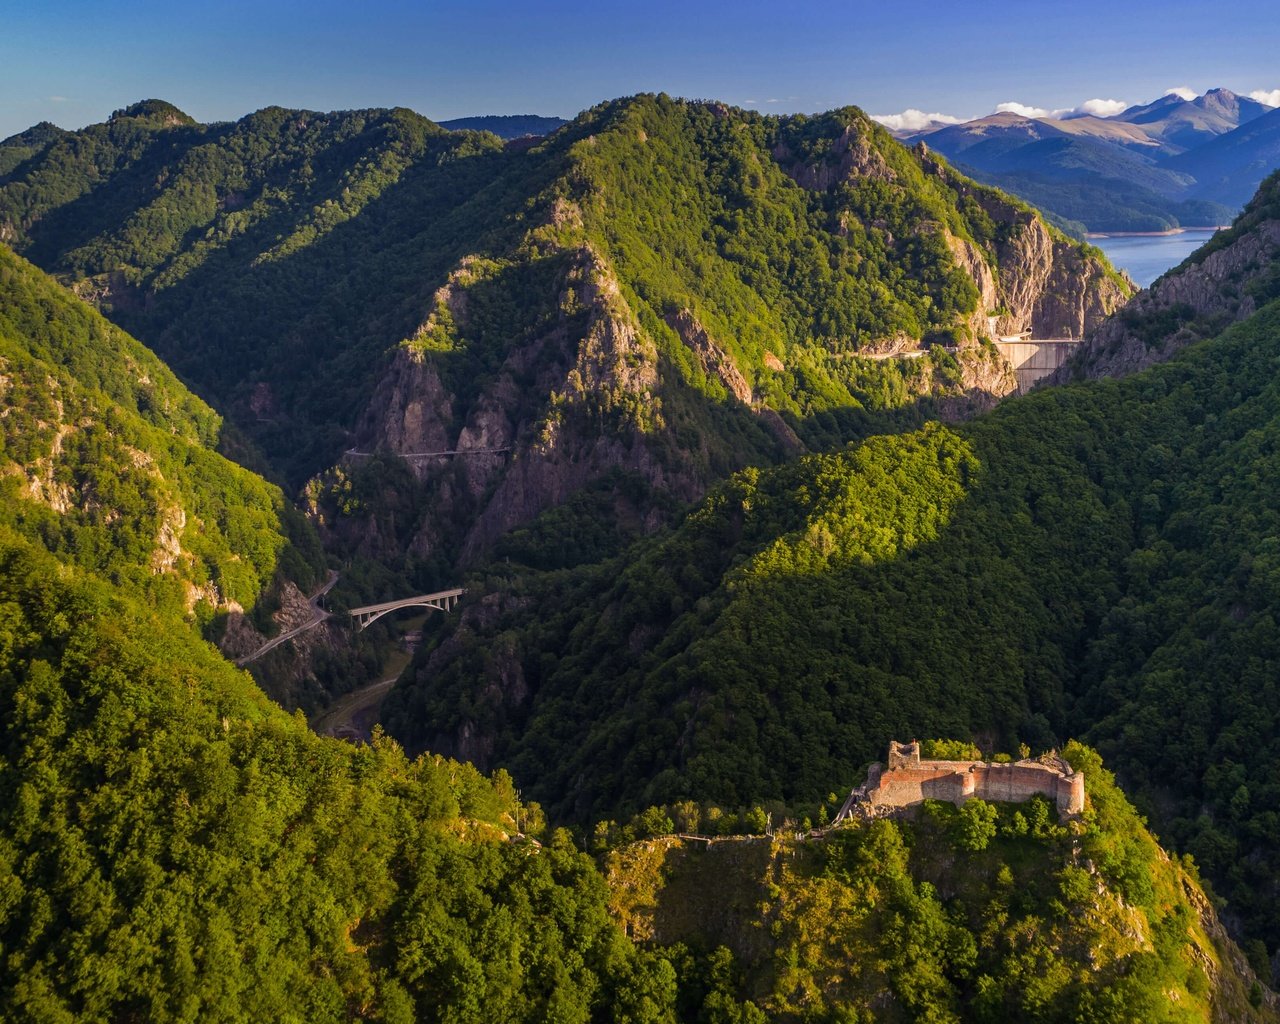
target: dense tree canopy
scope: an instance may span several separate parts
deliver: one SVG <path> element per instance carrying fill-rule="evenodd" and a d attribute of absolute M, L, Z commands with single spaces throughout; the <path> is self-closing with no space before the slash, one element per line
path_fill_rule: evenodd
<path fill-rule="evenodd" d="M 735 806 L 761 800 L 803 801 L 851 785 L 888 737 L 936 733 L 1040 747 L 1077 733 L 1092 738 L 1179 848 L 1194 853 L 1251 933 L 1277 944 L 1276 778 L 1280 775 L 1271 677 L 1280 654 L 1266 572 L 1280 502 L 1271 485 L 1280 399 L 1274 365 L 1280 357 L 1280 305 L 1273 304 L 1224 335 L 1138 377 L 1040 392 L 965 426 L 877 438 L 838 454 L 811 456 L 777 470 L 740 473 L 717 490 L 673 532 L 599 565 L 539 574 L 499 565 L 476 586 L 507 595 L 502 615 L 469 616 L 420 662 L 413 684 L 391 698 L 391 726 L 409 742 L 449 749 L 462 737 L 530 780 L 530 791 L 565 815 L 614 814 L 690 796 Z"/>

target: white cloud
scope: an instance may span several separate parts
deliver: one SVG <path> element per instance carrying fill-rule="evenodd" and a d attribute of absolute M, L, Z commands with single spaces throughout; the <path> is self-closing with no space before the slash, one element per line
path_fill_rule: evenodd
<path fill-rule="evenodd" d="M 1165 96 L 1172 95 L 1176 95 L 1182 99 L 1188 101 L 1196 99 L 1199 94 L 1187 86 L 1183 86 L 1169 89 L 1164 94 Z"/>
<path fill-rule="evenodd" d="M 870 117 L 879 123 L 892 130 L 918 130 L 928 127 L 934 122 L 939 122 L 947 124 L 961 124 L 963 119 L 942 113 L 928 113 L 914 108 L 910 108 L 898 114 L 874 114 Z"/>
<path fill-rule="evenodd" d="M 1261 103 L 1274 107 L 1280 107 L 1280 88 L 1268 91 L 1264 90 L 1256 90 L 1249 93 L 1249 97 Z"/>
<path fill-rule="evenodd" d="M 1030 106 L 1016 102 L 1005 102 L 997 105 L 995 109 L 995 113 L 1011 113 L 1030 118 L 1044 118 L 1052 116 L 1055 112 L 1042 108 Z"/>
<path fill-rule="evenodd" d="M 995 109 L 996 113 L 1008 112 L 1030 118 L 1056 120 L 1090 115 L 1100 117 L 1108 117 L 1127 109 L 1128 104 L 1121 100 L 1094 98 L 1085 101 L 1076 107 L 1050 109 L 1028 105 L 1013 101 L 998 104 Z"/>
<path fill-rule="evenodd" d="M 48 97 L 47 98 L 48 102 L 59 103 L 68 102 L 68 98 L 60 95 L 53 95 Z"/>
<path fill-rule="evenodd" d="M 1129 104 L 1122 100 L 1095 98 L 1086 101 L 1079 105 L 1073 113 L 1084 115 L 1090 115 L 1104 118 L 1116 115 L 1128 108 Z"/>

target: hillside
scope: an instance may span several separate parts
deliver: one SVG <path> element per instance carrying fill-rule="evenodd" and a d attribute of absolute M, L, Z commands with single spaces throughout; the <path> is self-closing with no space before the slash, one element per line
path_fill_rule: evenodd
<path fill-rule="evenodd" d="M 621 473 L 654 497 L 614 497 L 650 525 L 666 503 L 695 499 L 728 471 L 862 435 L 876 427 L 984 406 L 1011 388 L 1011 376 L 981 339 L 993 330 L 1079 336 L 1128 294 L 1098 255 L 1053 233 L 1027 208 L 961 177 L 936 159 L 904 149 L 853 107 L 816 118 L 770 118 L 721 106 L 644 95 L 595 107 L 538 146 L 504 150 L 489 133 L 447 132 L 406 110 L 319 114 L 270 108 L 228 125 L 198 126 L 146 104 L 53 144 L 0 191 L 0 231 L 153 347 L 259 445 L 272 467 L 294 486 L 314 476 L 309 499 L 335 550 L 398 563 L 424 586 L 443 582 L 458 559 L 475 560 L 505 531 L 594 483 Z M 937 343 L 962 346 L 906 364 L 860 358 Z M 398 454 L 459 450 L 475 454 L 397 461 Z M 334 466 L 349 447 L 374 457 L 372 475 L 358 458 Z"/>
<path fill-rule="evenodd" d="M 314 534 L 277 488 L 214 453 L 222 425 L 214 411 L 190 393 L 155 355 L 4 247 L 0 245 L 0 390 L 5 406 L 0 421 L 0 522 L 69 561 L 163 608 L 208 625 L 215 616 L 253 608 L 263 595 L 288 579 L 305 587 L 320 577 L 322 560 Z"/>
<path fill-rule="evenodd" d="M 713 950 L 637 941 L 633 901 L 608 888 L 605 874 L 563 830 L 547 834 L 539 806 L 521 802 L 512 777 L 429 754 L 412 761 L 386 738 L 361 748 L 313 736 L 300 716 L 287 715 L 199 635 L 204 611 L 264 597 L 287 567 L 303 582 L 318 570 L 307 530 L 290 516 L 277 489 L 210 451 L 222 424 L 149 351 L 9 251 L 0 249 L 0 365 L 5 493 L 0 504 L 0 969 L 0 1017 L 7 1021 L 424 1021 L 718 1021 L 728 1011 L 789 1021 L 796 995 L 734 990 L 733 962 Z M 1107 957 L 1095 995 L 1168 1010 L 1173 997 L 1197 1020 L 1229 1006 L 1239 1019 L 1274 1019 L 1241 954 L 1226 943 L 1193 882 L 1174 892 L 1152 845 L 1132 855 L 1134 830 L 1099 818 L 1082 839 L 1103 880 L 1096 894 L 1046 849 L 1063 836 L 1032 815 L 984 856 L 969 843 L 946 868 L 952 887 L 985 887 L 995 851 L 1017 850 L 1061 875 L 1069 898 L 1102 908 L 1154 892 L 1149 942 L 1076 926 L 1034 951 L 1070 977 L 1081 942 Z M 957 895 L 902 859 L 911 829 L 883 824 L 800 849 L 791 870 L 778 875 L 781 920 L 820 919 L 809 889 L 825 879 L 839 891 L 861 850 L 901 854 L 874 872 L 896 894 L 885 909 L 936 921 Z M 991 958 L 971 959 L 977 918 L 947 925 L 945 940 L 884 973 L 880 958 L 901 956 L 897 946 L 860 949 L 860 1000 L 970 1010 L 949 987 L 982 977 Z M 715 938 L 759 953 L 758 924 L 746 916 Z M 778 964 L 791 959 L 797 937 L 789 930 L 768 941 Z M 720 870 L 727 899 L 742 881 Z M 810 1005 L 851 1002 L 841 990 Z"/>
<path fill-rule="evenodd" d="M 53 142 L 67 134 L 64 130 L 49 122 L 42 122 L 24 131 L 0 141 L 0 183 L 26 160 L 34 156 Z"/>
<path fill-rule="evenodd" d="M 1043 747 L 1071 734 L 1088 736 L 1105 754 L 1164 836 L 1196 856 L 1245 933 L 1279 946 L 1276 845 L 1268 838 L 1280 755 L 1273 741 L 1277 709 L 1264 684 L 1280 658 L 1266 576 L 1269 538 L 1277 530 L 1273 454 L 1280 398 L 1271 362 L 1280 357 L 1280 306 L 1274 301 L 1219 336 L 1137 376 L 1035 393 L 960 428 L 929 427 L 731 478 L 666 536 L 632 548 L 619 559 L 565 573 L 520 570 L 521 549 L 469 584 L 484 596 L 420 655 L 413 674 L 389 699 L 388 725 L 407 742 L 513 768 L 542 800 L 564 815 L 618 814 L 691 796 L 738 806 L 845 788 L 877 752 L 884 735 L 949 734 Z M 536 565 L 540 534 L 530 532 L 523 560 Z"/>
<path fill-rule="evenodd" d="M 699 842 L 671 837 L 646 839 L 611 850 L 604 859 L 613 908 L 633 937 L 666 954 L 687 950 L 683 975 L 703 990 L 703 1008 L 746 1000 L 772 1020 L 829 1019 L 971 1021 L 1242 1021 L 1272 1019 L 1276 998 L 1257 984 L 1238 949 L 1226 938 L 1188 864 L 1168 860 L 1091 751 L 1073 743 L 1066 753 L 1089 779 L 1090 799 L 1082 820 L 1061 825 L 1047 803 L 928 805 L 912 819 L 878 819 L 804 838 L 782 828 L 774 835 Z"/>

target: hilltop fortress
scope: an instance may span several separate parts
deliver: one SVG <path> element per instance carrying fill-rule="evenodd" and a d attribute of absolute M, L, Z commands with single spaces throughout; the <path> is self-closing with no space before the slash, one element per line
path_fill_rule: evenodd
<path fill-rule="evenodd" d="M 1021 802 L 1039 794 L 1052 800 L 1063 819 L 1083 811 L 1085 797 L 1084 776 L 1055 754 L 1009 763 L 921 759 L 919 741 L 905 743 L 890 741 L 887 768 L 879 763 L 871 764 L 866 783 L 852 791 L 836 817 L 837 822 L 854 815 L 874 816 L 917 805 L 928 798 L 958 804 L 975 797 L 990 801 Z"/>

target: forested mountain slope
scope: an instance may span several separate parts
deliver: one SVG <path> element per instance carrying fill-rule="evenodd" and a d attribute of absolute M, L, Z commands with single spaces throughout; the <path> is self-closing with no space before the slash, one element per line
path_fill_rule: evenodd
<path fill-rule="evenodd" d="M 493 1020 L 477 1007 L 502 1007 L 508 1020 L 583 1019 L 638 1002 L 627 985 L 672 984 L 670 970 L 632 949 L 608 917 L 603 883 L 589 860 L 565 847 L 532 852 L 507 841 L 521 813 L 509 777 L 486 780 L 471 766 L 430 757 L 412 764 L 389 742 L 361 749 L 313 737 L 301 716 L 288 716 L 200 636 L 213 613 L 264 603 L 277 583 L 319 580 L 323 568 L 314 533 L 274 486 L 211 451 L 221 423 L 153 354 L 9 250 L 0 247 L 0 952 L 0 1020 L 21 1021 Z"/>
<path fill-rule="evenodd" d="M 385 464 L 366 475 L 355 462 L 316 482 L 312 498 L 334 541 L 387 559 L 408 550 L 425 577 L 487 550 L 498 535 L 591 483 L 620 472 L 645 488 L 686 501 L 732 469 L 863 434 L 896 408 L 906 420 L 986 401 L 1012 387 L 1007 368 L 979 340 L 995 331 L 1079 336 L 1128 294 L 1099 255 L 1052 233 L 1028 208 L 962 178 L 932 156 L 907 151 L 853 107 L 814 118 L 770 118 L 718 105 L 643 96 L 595 107 L 536 147 L 503 148 L 492 134 L 445 131 L 406 110 L 319 114 L 268 108 L 233 124 L 197 126 L 163 103 L 144 103 L 50 145 L 0 187 L 0 227 L 20 250 L 101 303 L 257 441 L 274 467 L 294 484 L 334 463 L 348 446 L 375 455 L 484 449 L 459 460 L 413 457 L 390 494 Z M 903 365 L 857 358 L 937 342 L 962 347 Z M 636 516 L 644 522 L 663 502 L 641 499 Z"/>
<path fill-rule="evenodd" d="M 1036 1020 L 1068 1020 L 1070 1007 L 1088 1005 L 1097 1021 L 1163 1020 L 1275 1020 L 1274 1003 L 1223 934 L 1198 887 L 1163 856 L 1090 761 L 1083 766 L 1098 783 L 1076 839 L 1054 824 L 1045 807 L 936 811 L 924 826 L 861 825 L 774 858 L 767 838 L 722 844 L 695 881 L 700 900 L 721 896 L 720 913 L 659 943 L 626 941 L 653 881 L 642 850 L 621 850 L 604 876 L 562 831 L 546 845 L 510 841 L 515 824 L 537 813 L 519 805 L 509 776 L 486 780 L 470 766 L 430 755 L 411 762 L 389 741 L 359 748 L 313 736 L 195 637 L 0 527 L 0 1013 L 6 1021 L 376 1021 L 383 1022 L 594 1021 L 699 1022 L 787 1020 L 861 1006 L 888 1020 L 987 1021 L 1000 1007 L 1023 1008 Z"/>
<path fill-rule="evenodd" d="M 1174 845 L 1196 856 L 1249 934 L 1280 945 L 1276 820 L 1280 705 L 1269 683 L 1280 660 L 1267 558 L 1280 526 L 1275 455 L 1280 434 L 1280 305 L 1273 301 L 1244 322 L 1140 375 L 1035 393 L 959 429 L 935 425 L 763 472 L 744 471 L 716 490 L 669 536 L 637 546 L 620 559 L 570 572 L 530 573 L 502 564 L 471 585 L 491 596 L 472 605 L 389 702 L 392 731 L 409 741 L 514 769 L 538 797 L 571 817 L 608 814 L 691 796 L 732 805 L 844 789 L 890 735 L 948 734 L 1043 746 L 1075 733 L 1095 741 Z"/>
<path fill-rule="evenodd" d="M 1064 873 L 1065 835 L 1038 819 L 1005 815 L 1023 864 L 1063 888 L 1073 918 L 1025 953 L 1012 930 L 995 956 L 972 957 L 985 926 L 976 916 L 950 923 L 919 947 L 887 940 L 855 948 L 862 978 L 856 993 L 786 992 L 785 1001 L 735 986 L 733 954 L 700 946 L 627 942 L 630 899 L 561 831 L 543 845 L 516 839 L 517 826 L 543 831 L 539 808 L 520 804 L 512 779 L 430 754 L 412 762 L 389 740 L 360 748 L 315 737 L 299 716 L 286 715 L 200 637 L 201 607 L 256 600 L 285 569 L 302 579 L 319 569 L 306 528 L 290 520 L 277 489 L 210 451 L 221 424 L 150 352 L 7 250 L 0 250 L 0 375 L 5 489 L 0 498 L 0 1013 L 5 1022 L 232 1021 L 697 1021 L 792 1019 L 794 1005 L 819 1014 L 864 1002 L 950 1020 L 976 1019 L 982 1008 L 967 995 L 973 983 L 1029 954 L 1056 964 L 1069 987 L 1078 948 L 1096 948 L 1104 960 L 1087 1000 L 1185 1011 L 1183 1019 L 1274 1019 L 1238 950 L 1224 942 L 1194 883 L 1168 888 L 1179 876 L 1131 826 L 1088 817 L 1081 830 L 1085 860 L 1099 875 Z M 785 920 L 811 913 L 813 885 L 854 891 L 867 880 L 839 866 L 866 862 L 859 850 L 895 854 L 875 883 L 893 887 L 890 913 L 906 912 L 932 930 L 944 908 L 930 882 L 902 859 L 912 832 L 895 828 L 841 833 L 821 880 L 807 878 L 809 867 L 828 863 L 825 845 L 803 849 L 806 870 L 781 877 Z M 1152 936 L 1118 940 L 1092 913 L 1144 895 L 1148 875 L 1158 902 L 1138 909 Z M 975 857 L 968 829 L 946 826 L 960 841 L 951 879 L 980 887 L 993 862 Z M 767 916 L 744 915 L 733 944 L 759 932 Z M 778 963 L 790 958 L 796 937 L 789 930 L 775 943 Z"/>
<path fill-rule="evenodd" d="M 155 355 L 6 248 L 0 248 L 0 522 L 73 563 L 129 590 L 159 608 L 208 623 L 216 613 L 253 608 L 265 591 L 289 579 L 304 587 L 323 576 L 323 559 L 314 533 L 277 488 L 215 453 L 221 418 L 187 390 Z"/>

